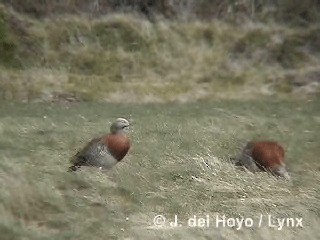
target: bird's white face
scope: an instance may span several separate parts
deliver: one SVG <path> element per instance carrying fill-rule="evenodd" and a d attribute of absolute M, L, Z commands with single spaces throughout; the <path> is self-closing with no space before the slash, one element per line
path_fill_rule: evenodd
<path fill-rule="evenodd" d="M 115 122 L 112 124 L 110 129 L 111 133 L 118 133 L 126 130 L 130 125 L 129 121 L 127 119 L 123 118 L 117 118 Z"/>

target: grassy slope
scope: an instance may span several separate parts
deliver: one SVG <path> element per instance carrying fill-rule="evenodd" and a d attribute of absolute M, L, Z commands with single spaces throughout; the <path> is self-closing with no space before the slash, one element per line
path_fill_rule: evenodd
<path fill-rule="evenodd" d="M 8 103 L 0 105 L 0 217 L 0 235 L 2 240 L 27 239 L 193 239 L 292 239 L 304 236 L 308 239 L 319 239 L 320 195 L 319 134 L 320 112 L 319 101 L 293 102 L 248 101 L 244 102 L 226 101 L 204 103 L 164 105 L 140 105 L 80 104 L 67 108 L 56 105 L 32 104 L 26 105 Z M 84 169 L 76 173 L 67 173 L 68 158 L 92 136 L 107 131 L 111 121 L 118 116 L 131 117 L 135 123 L 132 131 L 133 149 L 124 161 L 108 172 L 100 172 L 96 169 Z M 237 231 L 230 228 L 193 229 L 189 228 L 173 229 L 167 228 L 155 229 L 151 226 L 153 217 L 161 213 L 170 218 L 176 213 L 184 223 L 191 215 L 216 214 L 225 214 L 229 217 L 253 217 L 256 221 L 260 214 L 272 214 L 277 217 L 303 217 L 304 229 L 287 229 L 279 231 L 264 227 Z M 292 177 L 292 183 L 279 180 L 265 173 L 253 175 L 235 168 L 228 160 L 229 156 L 234 156 L 247 139 L 264 137 L 281 141 L 287 150 L 288 167 Z"/>
<path fill-rule="evenodd" d="M 110 15 L 93 19 L 87 16 L 65 16 L 48 18 L 41 21 L 19 14 L 0 5 L 0 66 L 0 99 L 25 101 L 40 100 L 56 100 L 61 95 L 73 97 L 82 100 L 99 100 L 111 102 L 151 102 L 186 101 L 202 99 L 226 99 L 253 98 L 263 95 L 272 96 L 277 95 L 301 97 L 307 92 L 305 86 L 313 93 L 319 92 L 318 77 L 320 73 L 320 45 L 319 25 L 303 27 L 290 27 L 272 23 L 267 24 L 248 22 L 238 25 L 219 21 L 205 22 L 180 22 L 161 20 L 155 25 L 136 15 Z M 311 86 L 307 86 L 311 82 L 316 82 Z"/>

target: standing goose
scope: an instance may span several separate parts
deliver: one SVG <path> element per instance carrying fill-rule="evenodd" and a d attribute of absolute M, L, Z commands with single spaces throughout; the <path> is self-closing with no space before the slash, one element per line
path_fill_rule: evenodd
<path fill-rule="evenodd" d="M 110 133 L 97 138 L 92 139 L 88 144 L 71 159 L 72 166 L 69 167 L 69 171 L 75 171 L 82 166 L 92 166 L 101 168 L 105 169 L 109 169 L 122 160 L 130 149 L 130 140 L 126 134 L 126 130 L 130 125 L 129 121 L 123 118 L 119 118 L 110 126 Z"/>

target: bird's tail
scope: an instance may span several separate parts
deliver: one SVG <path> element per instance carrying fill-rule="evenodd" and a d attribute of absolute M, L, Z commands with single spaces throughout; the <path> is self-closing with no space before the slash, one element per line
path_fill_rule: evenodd
<path fill-rule="evenodd" d="M 73 172 L 78 170 L 79 166 L 72 165 L 72 167 L 71 165 L 68 169 L 68 172 Z"/>
<path fill-rule="evenodd" d="M 77 153 L 77 154 L 70 159 L 70 163 L 73 164 L 69 167 L 68 172 L 73 172 L 78 170 L 81 166 L 86 165 L 86 158 L 80 155 L 80 152 Z"/>

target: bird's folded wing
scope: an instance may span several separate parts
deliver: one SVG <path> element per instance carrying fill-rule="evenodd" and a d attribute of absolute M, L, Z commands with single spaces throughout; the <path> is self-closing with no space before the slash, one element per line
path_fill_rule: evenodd
<path fill-rule="evenodd" d="M 84 165 L 87 160 L 88 159 L 93 155 L 95 154 L 98 148 L 97 147 L 99 144 L 101 140 L 101 138 L 94 138 L 88 143 L 84 146 L 84 148 L 77 152 L 70 160 L 71 163 L 75 165 Z"/>

